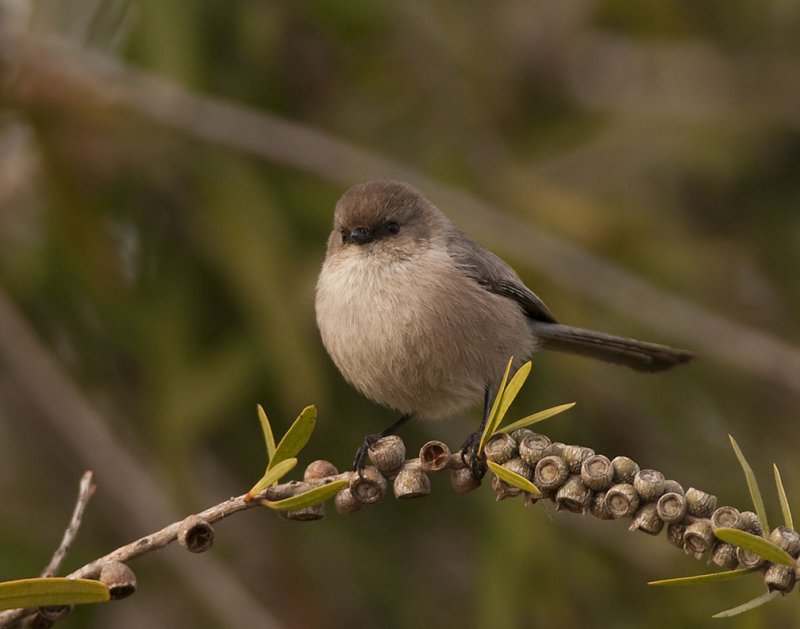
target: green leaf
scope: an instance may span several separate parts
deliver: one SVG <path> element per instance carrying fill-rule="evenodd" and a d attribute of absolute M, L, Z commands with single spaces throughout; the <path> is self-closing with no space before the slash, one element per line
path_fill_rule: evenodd
<path fill-rule="evenodd" d="M 499 478 L 509 484 L 532 494 L 538 495 L 542 492 L 530 481 L 526 478 L 492 461 L 487 461 L 487 465 L 492 473 Z"/>
<path fill-rule="evenodd" d="M 245 496 L 245 500 L 249 501 L 256 495 L 272 485 L 278 481 L 296 466 L 298 462 L 296 458 L 288 458 L 270 467 L 268 467 L 264 475 L 249 491 Z"/>
<path fill-rule="evenodd" d="M 269 420 L 262 406 L 260 404 L 257 406 L 258 410 L 258 414 L 265 440 L 268 457 L 268 461 L 271 461 L 275 453 L 276 447 L 274 436 Z"/>
<path fill-rule="evenodd" d="M 508 410 L 524 384 L 530 373 L 532 366 L 532 362 L 528 361 L 519 368 L 503 391 L 501 402 L 494 421 L 494 428 L 491 433 L 494 434 L 505 416 Z"/>
<path fill-rule="evenodd" d="M 306 445 L 315 427 L 317 415 L 316 406 L 307 406 L 300 414 L 278 444 L 267 468 L 268 470 L 285 460 L 296 456 Z"/>
<path fill-rule="evenodd" d="M 502 397 L 503 392 L 504 392 L 513 360 L 513 355 L 509 360 L 495 398 L 480 440 L 478 448 L 478 453 L 482 452 L 486 442 L 494 432 L 495 426 L 495 418 L 497 414 Z"/>
<path fill-rule="evenodd" d="M 657 586 L 678 586 L 702 584 L 729 580 L 734 579 L 759 570 L 759 568 L 756 567 L 752 568 L 744 568 L 719 572 L 700 575 L 658 580 L 649 582 L 648 585 Z"/>
<path fill-rule="evenodd" d="M 769 602 L 778 596 L 779 592 L 776 591 L 772 592 L 768 592 L 748 602 L 734 608 L 720 612 L 712 616 L 712 618 L 728 618 L 749 611 Z"/>
<path fill-rule="evenodd" d="M 43 606 L 94 603 L 105 602 L 109 600 L 109 589 L 97 580 L 55 578 L 34 578 L 9 581 L 0 583 L 0 610 Z"/>
<path fill-rule="evenodd" d="M 343 488 L 349 484 L 349 480 L 343 479 L 323 485 L 302 493 L 277 501 L 272 501 L 266 500 L 262 501 L 265 506 L 278 511 L 293 511 L 310 507 L 323 502 L 331 498 Z"/>
<path fill-rule="evenodd" d="M 771 531 L 768 525 L 765 506 L 753 471 L 751 467 L 747 461 L 733 436 L 728 435 L 736 456 L 744 472 L 749 491 L 757 514 L 765 531 Z"/>
<path fill-rule="evenodd" d="M 787 528 L 794 530 L 793 519 L 787 496 L 785 490 L 778 467 L 774 463 L 773 465 L 774 475 L 784 520 L 784 523 Z"/>
<path fill-rule="evenodd" d="M 575 406 L 574 402 L 549 408 L 528 416 L 504 427 L 500 428 L 498 432 L 510 433 L 517 429 L 526 427 L 544 420 L 561 413 Z"/>
<path fill-rule="evenodd" d="M 794 559 L 785 551 L 773 543 L 766 539 L 748 532 L 736 529 L 723 527 L 715 530 L 714 535 L 721 540 L 751 551 L 769 561 L 789 566 L 794 566 Z"/>

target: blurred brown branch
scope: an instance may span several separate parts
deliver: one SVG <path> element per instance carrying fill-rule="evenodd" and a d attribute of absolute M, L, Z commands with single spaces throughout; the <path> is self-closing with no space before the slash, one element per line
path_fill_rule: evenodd
<path fill-rule="evenodd" d="M 568 287 L 574 293 L 643 324 L 701 353 L 750 375 L 778 385 L 796 395 L 800 394 L 800 350 L 775 337 L 740 323 L 656 287 L 621 266 L 606 261 L 561 238 L 512 217 L 458 189 L 438 183 L 383 156 L 355 147 L 327 133 L 215 98 L 198 95 L 174 83 L 127 66 L 111 58 L 71 47 L 63 41 L 32 39 L 7 28 L 2 32 L 0 46 L 5 52 L 6 99 L 20 106 L 68 108 L 74 116 L 86 115 L 86 110 L 120 107 L 196 137 L 305 171 L 344 185 L 376 178 L 402 179 L 418 185 L 471 232 L 489 219 L 495 228 L 486 237 L 488 246 L 506 251 L 539 272 Z M 557 209 L 565 204 L 592 202 L 543 181 L 533 202 Z"/>
<path fill-rule="evenodd" d="M 63 371 L 10 300 L 0 290 L 0 358 L 16 382 L 39 408 L 43 416 L 67 447 L 73 450 L 80 460 L 91 460 L 96 472 L 108 481 L 107 489 L 120 508 L 123 517 L 139 530 L 147 530 L 163 522 L 177 519 L 174 507 L 154 476 L 113 433 L 109 423 L 95 409 Z M 279 627 L 280 623 L 271 614 L 240 582 L 234 573 L 222 561 L 215 561 L 208 574 L 200 575 L 191 561 L 183 555 L 166 555 L 163 560 L 179 577 L 191 586 L 210 611 L 217 616 L 222 624 L 241 624 L 245 626 L 266 626 Z"/>

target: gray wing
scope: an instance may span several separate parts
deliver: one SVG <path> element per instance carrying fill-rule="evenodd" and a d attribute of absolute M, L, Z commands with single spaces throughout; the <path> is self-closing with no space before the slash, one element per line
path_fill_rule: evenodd
<path fill-rule="evenodd" d="M 453 234 L 448 240 L 448 253 L 465 272 L 488 291 L 516 301 L 527 315 L 533 320 L 556 323 L 556 320 L 542 300 L 525 285 L 513 269 L 495 254 L 485 249 L 462 232 L 454 228 Z"/>

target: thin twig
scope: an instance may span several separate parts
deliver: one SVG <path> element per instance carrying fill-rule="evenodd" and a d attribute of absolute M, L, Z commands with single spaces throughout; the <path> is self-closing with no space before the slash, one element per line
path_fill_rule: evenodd
<path fill-rule="evenodd" d="M 93 473 L 91 470 L 87 470 L 82 476 L 79 487 L 79 493 L 69 525 L 65 531 L 61 542 L 58 548 L 55 552 L 50 562 L 41 575 L 43 577 L 51 577 L 57 575 L 66 556 L 78 532 L 82 522 L 83 515 L 88 503 L 95 492 L 96 486 L 92 483 Z"/>

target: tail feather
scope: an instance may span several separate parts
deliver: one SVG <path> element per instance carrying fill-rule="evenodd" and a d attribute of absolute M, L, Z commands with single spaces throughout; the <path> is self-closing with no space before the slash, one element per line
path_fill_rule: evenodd
<path fill-rule="evenodd" d="M 554 323 L 532 322 L 532 328 L 539 340 L 541 349 L 560 351 L 581 355 L 607 362 L 621 364 L 642 372 L 658 372 L 689 361 L 695 356 L 691 352 L 662 345 Z"/>

